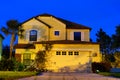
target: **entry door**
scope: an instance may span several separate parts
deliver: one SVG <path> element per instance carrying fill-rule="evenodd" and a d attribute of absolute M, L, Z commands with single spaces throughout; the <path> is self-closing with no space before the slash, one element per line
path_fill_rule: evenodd
<path fill-rule="evenodd" d="M 74 32 L 74 40 L 81 41 L 81 32 Z"/>

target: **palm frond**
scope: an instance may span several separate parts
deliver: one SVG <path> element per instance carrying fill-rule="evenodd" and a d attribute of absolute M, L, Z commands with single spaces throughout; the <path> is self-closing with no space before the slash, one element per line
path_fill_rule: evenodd
<path fill-rule="evenodd" d="M 20 23 L 16 20 L 9 20 L 8 22 L 7 20 L 7 25 L 10 30 L 18 30 L 19 28 Z"/>
<path fill-rule="evenodd" d="M 5 27 L 2 27 L 1 30 L 5 35 L 8 35 L 9 34 L 9 30 Z"/>

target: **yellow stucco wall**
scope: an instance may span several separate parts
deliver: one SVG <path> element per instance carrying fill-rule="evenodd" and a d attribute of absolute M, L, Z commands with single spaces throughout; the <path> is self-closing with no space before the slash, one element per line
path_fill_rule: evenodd
<path fill-rule="evenodd" d="M 50 31 L 50 40 L 65 40 L 66 36 L 65 33 L 66 35 L 66 25 L 59 21 L 53 17 L 40 17 L 40 16 L 37 18 L 43 21 L 51 26 Z M 54 33 L 54 31 L 60 31 L 60 35 L 59 36 L 55 36 Z"/>
<path fill-rule="evenodd" d="M 49 40 L 49 36 L 47 36 L 51 33 L 49 33 L 49 29 L 48 26 L 47 26 L 44 24 L 40 22 L 33 18 L 33 19 L 30 20 L 26 22 L 22 25 L 22 28 L 26 31 L 23 32 L 24 38 L 18 38 L 18 43 L 29 43 L 29 40 L 30 30 L 37 30 L 38 31 L 37 36 L 38 37 L 37 41 L 48 41 Z"/>
<path fill-rule="evenodd" d="M 90 39 L 89 35 L 90 36 L 89 32 L 90 33 L 88 29 L 67 29 L 67 39 L 70 40 L 74 40 L 74 32 L 81 32 L 81 41 L 89 41 Z"/>
<path fill-rule="evenodd" d="M 92 58 L 92 62 L 100 62 L 101 60 L 101 56 L 99 50 L 99 45 L 97 44 L 65 44 L 67 45 L 63 44 L 55 44 L 51 46 L 53 46 L 53 48 L 51 50 L 48 54 L 47 59 L 48 57 L 47 69 L 53 70 L 54 71 L 58 71 L 59 69 L 64 67 L 67 66 L 74 68 L 80 65 L 85 65 L 83 64 L 89 63 L 89 59 Z M 20 53 L 20 51 L 22 55 L 21 59 L 23 63 L 23 54 L 26 53 L 32 54 L 31 55 L 31 59 L 34 60 L 35 58 L 36 53 L 40 50 L 44 50 L 44 47 L 40 44 L 36 44 L 35 47 L 36 45 L 36 49 L 25 50 L 23 49 L 18 49 L 17 48 L 16 53 Z M 66 51 L 66 55 L 56 55 L 56 51 Z M 68 53 L 69 51 L 73 51 L 73 53 L 76 51 L 80 52 L 79 53 L 79 55 L 68 55 Z M 91 56 L 95 53 L 98 55 L 94 57 L 95 56 Z"/>

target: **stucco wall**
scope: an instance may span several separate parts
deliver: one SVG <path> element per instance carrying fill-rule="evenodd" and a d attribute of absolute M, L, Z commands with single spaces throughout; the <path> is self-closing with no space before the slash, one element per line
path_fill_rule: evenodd
<path fill-rule="evenodd" d="M 48 58 L 47 69 L 54 70 L 56 71 L 57 70 L 60 68 L 62 68 L 66 66 L 73 66 L 74 69 L 75 66 L 82 65 L 89 63 L 91 57 L 93 63 L 94 62 L 100 62 L 101 60 L 101 56 L 99 50 L 99 45 L 97 44 L 65 44 L 67 45 L 63 44 L 54 44 L 51 50 L 48 54 Z M 24 53 L 28 53 L 31 54 L 31 59 L 34 60 L 37 52 L 40 50 L 44 50 L 44 47 L 42 45 L 38 44 L 36 44 L 36 49 L 24 50 L 26 49 L 17 49 L 16 52 L 17 53 L 23 54 L 22 55 L 21 59 L 23 63 L 23 55 Z M 56 55 L 56 51 L 66 51 L 66 55 Z M 69 50 L 70 51 L 73 51 L 73 53 L 76 51 L 80 52 L 79 53 L 79 55 L 68 55 Z M 93 55 L 94 53 L 98 55 L 94 56 Z"/>

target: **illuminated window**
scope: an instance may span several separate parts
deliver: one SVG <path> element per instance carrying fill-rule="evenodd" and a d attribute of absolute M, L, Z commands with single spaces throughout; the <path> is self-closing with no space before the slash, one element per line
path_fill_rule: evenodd
<path fill-rule="evenodd" d="M 73 55 L 73 53 L 74 52 L 70 51 L 69 50 L 68 55 Z"/>
<path fill-rule="evenodd" d="M 59 36 L 59 31 L 55 31 L 54 34 L 55 36 Z"/>
<path fill-rule="evenodd" d="M 37 41 L 37 31 L 35 30 L 31 30 L 30 33 L 30 41 Z"/>
<path fill-rule="evenodd" d="M 66 55 L 66 51 L 62 51 L 62 55 Z"/>
<path fill-rule="evenodd" d="M 56 51 L 56 55 L 61 55 L 61 52 L 60 51 Z"/>
<path fill-rule="evenodd" d="M 76 51 L 75 50 L 74 55 L 79 55 L 79 53 L 80 52 Z"/>

